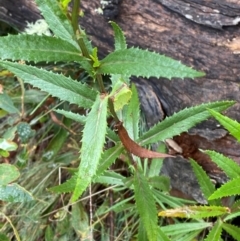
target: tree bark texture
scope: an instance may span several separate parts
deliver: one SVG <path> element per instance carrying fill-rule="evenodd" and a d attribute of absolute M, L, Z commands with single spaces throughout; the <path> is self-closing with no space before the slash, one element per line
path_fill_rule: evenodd
<path fill-rule="evenodd" d="M 123 0 L 102 1 L 98 0 L 81 0 L 81 6 L 85 16 L 80 19 L 81 25 L 90 37 L 94 45 L 98 47 L 100 56 L 104 57 L 109 51 L 113 50 L 113 32 L 107 20 L 112 19 L 120 25 L 126 36 L 128 46 L 135 46 L 157 52 L 173 58 L 197 70 L 203 71 L 207 74 L 204 78 L 190 79 L 176 79 L 168 80 L 163 78 L 159 79 L 152 78 L 148 80 L 141 78 L 133 78 L 133 82 L 137 85 L 143 108 L 149 128 L 158 121 L 186 107 L 217 100 L 235 100 L 236 104 L 224 113 L 240 122 L 240 93 L 239 89 L 240 79 L 240 2 L 236 0 Z M 185 158 L 191 157 L 197 160 L 204 168 L 210 176 L 215 176 L 219 182 L 224 182 L 226 178 L 222 173 L 210 160 L 206 155 L 200 153 L 198 149 L 213 149 L 233 158 L 236 162 L 240 163 L 240 148 L 236 141 L 222 128 L 213 120 L 208 120 L 194 128 L 189 132 L 174 138 L 175 142 L 184 150 L 179 154 L 178 158 L 172 159 L 167 158 L 164 162 L 163 172 L 171 177 L 173 187 L 193 197 L 200 202 L 204 202 L 200 192 L 193 194 L 197 184 L 189 164 Z M 26 21 L 32 22 L 41 17 L 34 3 L 29 0 L 0 0 L 0 19 L 22 31 L 26 25 Z M 192 183 L 183 188 L 179 185 L 185 182 Z"/>

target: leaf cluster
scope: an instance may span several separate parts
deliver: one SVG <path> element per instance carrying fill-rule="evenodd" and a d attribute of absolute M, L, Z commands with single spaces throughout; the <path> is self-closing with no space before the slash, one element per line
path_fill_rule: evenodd
<path fill-rule="evenodd" d="M 167 194 L 170 188 L 169 180 L 165 177 L 159 175 L 162 164 L 162 158 L 168 156 L 163 144 L 157 151 L 149 151 L 148 145 L 159 142 L 180 134 L 213 115 L 228 129 L 231 134 L 239 139 L 239 124 L 235 122 L 231 123 L 226 117 L 222 117 L 219 113 L 234 104 L 233 100 L 202 104 L 194 107 L 187 108 L 171 116 L 140 135 L 140 104 L 136 87 L 130 84 L 130 76 L 174 78 L 190 78 L 201 77 L 205 73 L 197 71 L 163 55 L 134 47 L 128 48 L 122 31 L 116 23 L 110 22 L 113 28 L 115 41 L 115 50 L 102 59 L 98 58 L 98 49 L 92 45 L 89 39 L 79 26 L 75 19 L 78 9 L 73 7 L 71 19 L 66 12 L 66 7 L 70 1 L 61 1 L 60 5 L 56 0 L 35 0 L 41 11 L 53 34 L 52 36 L 43 36 L 20 34 L 16 36 L 11 35 L 0 38 L 0 65 L 26 83 L 31 85 L 67 104 L 68 108 L 54 109 L 55 113 L 62 115 L 64 130 L 60 130 L 50 143 L 43 158 L 48 161 L 54 158 L 67 138 L 67 131 L 73 121 L 82 124 L 79 153 L 78 166 L 69 172 L 73 175 L 68 180 L 59 186 L 49 187 L 48 191 L 56 193 L 71 193 L 71 205 L 81 197 L 92 183 L 99 183 L 106 186 L 110 186 L 115 193 L 121 190 L 130 190 L 134 193 L 132 198 L 122 200 L 106 211 L 117 211 L 121 209 L 121 205 L 131 207 L 130 201 L 134 198 L 139 219 L 137 223 L 138 229 L 138 240 L 188 240 L 197 236 L 203 229 L 211 227 L 211 223 L 205 222 L 201 219 L 212 217 L 219 217 L 210 232 L 206 240 L 219 240 L 222 228 L 235 237 L 238 228 L 225 222 L 222 217 L 228 220 L 236 213 L 226 207 L 222 206 L 218 199 L 224 196 L 235 195 L 239 194 L 238 182 L 240 170 L 234 162 L 216 153 L 210 151 L 206 152 L 226 173 L 233 180 L 216 191 L 209 178 L 199 166 L 192 160 L 191 164 L 204 194 L 205 198 L 209 200 L 210 206 L 179 206 L 186 202 L 173 198 Z M 2 166 L 0 168 L 2 182 L 0 199 L 9 202 L 26 202 L 33 199 L 32 195 L 16 183 L 12 183 L 20 174 L 13 165 Z M 49 63 L 73 63 L 92 80 L 90 84 L 84 80 L 78 81 L 73 78 L 38 66 L 42 61 Z M 197 220 L 188 224 L 185 231 L 181 231 L 181 224 L 176 224 L 160 228 L 157 213 L 160 206 L 163 210 L 158 215 L 165 217 L 178 217 Z M 8 114 L 15 113 L 21 115 L 6 93 L 1 93 L 0 98 L 0 107 Z M 16 144 L 8 137 L 0 139 L 0 153 L 3 157 L 17 148 Z M 30 126 L 24 122 L 16 128 L 23 143 L 27 143 L 32 134 Z M 129 177 L 109 169 L 117 161 L 122 161 L 129 170 Z M 111 80 L 111 88 L 107 88 L 106 84 L 103 80 L 104 75 L 109 75 Z M 71 110 L 69 105 L 83 109 L 86 114 L 80 114 Z M 4 175 L 5 167 L 9 173 L 8 178 Z M 76 213 L 82 211 L 77 208 Z M 50 230 L 47 236 L 51 237 Z M 178 239 L 181 234 L 183 239 Z M 3 101 L 8 102 L 4 106 Z M 166 209 L 170 207 L 176 209 Z"/>

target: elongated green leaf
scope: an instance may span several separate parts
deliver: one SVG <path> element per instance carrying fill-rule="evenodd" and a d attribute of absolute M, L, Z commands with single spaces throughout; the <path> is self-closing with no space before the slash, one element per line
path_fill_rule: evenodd
<path fill-rule="evenodd" d="M 105 209 L 101 212 L 98 212 L 98 214 L 105 214 L 109 212 L 110 211 L 115 211 L 113 212 L 118 213 L 126 211 L 128 209 L 133 207 L 133 205 L 131 204 L 133 201 L 133 196 L 131 196 L 131 197 L 120 200 L 114 204 L 114 205 L 109 208 Z M 134 216 L 136 213 L 135 211 Z M 134 212 L 133 210 L 132 213 Z"/>
<path fill-rule="evenodd" d="M 109 128 L 107 128 L 107 138 L 112 141 L 116 143 L 119 141 L 119 137 L 114 131 Z"/>
<path fill-rule="evenodd" d="M 77 113 L 73 113 L 73 112 L 60 109 L 55 109 L 54 111 L 65 116 L 66 117 L 82 124 L 84 124 L 86 121 L 86 116 L 81 115 Z"/>
<path fill-rule="evenodd" d="M 41 12 L 49 26 L 52 31 L 53 31 L 54 35 L 60 38 L 64 39 L 73 45 L 77 48 L 80 49 L 76 41 L 75 40 L 75 35 L 71 24 L 69 19 L 67 17 L 63 12 L 59 3 L 55 0 L 35 0 L 39 8 L 40 8 Z"/>
<path fill-rule="evenodd" d="M 224 230 L 232 236 L 235 240 L 240 241 L 240 234 L 239 236 L 240 232 L 240 228 L 235 226 L 231 224 L 225 223 L 224 222 L 222 226 Z"/>
<path fill-rule="evenodd" d="M 117 50 L 126 49 L 127 47 L 126 40 L 122 30 L 121 29 L 115 22 L 111 21 L 110 20 L 110 24 L 111 24 L 114 31 L 114 35 L 115 43 L 114 42 L 115 50 Z"/>
<path fill-rule="evenodd" d="M 213 151 L 208 150 L 204 152 L 209 155 L 212 160 L 213 161 L 225 172 L 228 177 L 232 179 L 235 178 L 240 177 L 240 167 L 236 162 L 229 158 L 221 154 L 214 151 Z"/>
<path fill-rule="evenodd" d="M 142 50 L 138 48 L 132 48 L 128 49 L 123 49 L 112 52 L 101 61 L 101 64 L 98 70 L 98 73 L 107 74 L 119 74 L 139 76 L 146 77 L 163 77 L 171 79 L 173 77 L 185 78 L 186 77 L 191 78 L 204 76 L 204 72 L 198 72 L 182 64 L 178 61 L 172 59 L 163 55 L 160 55 L 154 52 L 151 52 L 146 50 Z"/>
<path fill-rule="evenodd" d="M 20 175 L 19 171 L 18 170 L 15 166 L 8 164 L 0 164 L 0 185 L 6 185 L 11 182 L 12 182 L 17 179 Z"/>
<path fill-rule="evenodd" d="M 45 91 L 52 95 L 52 96 L 57 97 L 61 100 L 64 100 L 78 105 L 89 109 L 92 105 L 96 96 L 96 92 L 85 85 L 75 81 L 62 75 L 57 74 L 34 67 L 6 61 L 0 61 L 0 65 L 12 72 L 19 77 L 24 80 L 24 82 L 31 84 L 35 87 L 39 88 L 43 91 Z"/>
<path fill-rule="evenodd" d="M 8 202 L 26 202 L 31 201 L 33 200 L 33 196 L 26 190 L 22 187 L 15 183 L 11 184 L 5 185 L 0 185 L 0 200 L 2 200 Z"/>
<path fill-rule="evenodd" d="M 76 200 L 88 186 L 91 182 L 93 177 L 96 173 L 97 167 L 103 150 L 103 146 L 105 141 L 105 137 L 107 126 L 106 117 L 107 119 L 107 112 L 108 96 L 97 96 L 96 100 L 88 116 L 87 117 L 85 126 L 83 132 L 81 152 L 80 159 L 81 160 L 78 173 L 78 176 L 75 189 L 72 197 L 72 201 Z"/>
<path fill-rule="evenodd" d="M 136 204 L 138 212 L 139 213 L 141 222 L 142 222 L 147 233 L 148 239 L 152 241 L 157 241 L 158 228 L 157 223 L 157 211 L 154 199 L 148 183 L 146 179 L 142 173 L 138 170 L 136 170 L 134 177 L 134 188 Z"/>
<path fill-rule="evenodd" d="M 73 192 L 76 186 L 77 176 L 75 173 L 72 177 L 62 184 L 60 185 L 49 188 L 48 190 L 53 192 L 56 193 L 64 193 Z"/>
<path fill-rule="evenodd" d="M 226 216 L 223 220 L 225 222 L 229 220 L 233 219 L 240 216 L 240 212 L 234 212 Z"/>
<path fill-rule="evenodd" d="M 201 219 L 199 218 L 204 218 L 215 217 L 226 214 L 230 212 L 230 210 L 228 207 L 214 206 L 185 206 L 178 208 L 165 210 L 158 213 L 159 216 L 168 217 L 190 218 Z"/>
<path fill-rule="evenodd" d="M 201 190 L 202 191 L 205 198 L 207 200 L 210 195 L 215 191 L 215 187 L 206 173 L 202 168 L 202 167 L 198 165 L 195 161 L 191 159 L 190 162 L 197 179 L 200 186 Z M 210 201 L 209 203 L 213 205 L 220 205 L 220 202 L 216 200 L 214 201 L 216 202 Z"/>
<path fill-rule="evenodd" d="M 193 241 L 198 240 L 196 239 L 200 236 L 198 235 L 202 232 L 200 230 L 198 231 L 199 230 L 191 232 L 190 232 L 184 235 L 179 236 L 177 239 L 174 240 L 179 241 Z"/>
<path fill-rule="evenodd" d="M 208 199 L 211 200 L 220 198 L 228 196 L 236 195 L 240 195 L 240 177 L 237 178 L 232 180 L 228 182 L 216 190 Z"/>
<path fill-rule="evenodd" d="M 105 171 L 102 175 L 98 176 L 94 179 L 94 182 L 104 184 L 111 185 L 115 185 L 124 186 L 124 181 L 126 178 L 120 174 L 112 171 Z"/>
<path fill-rule="evenodd" d="M 178 135 L 194 126 L 198 123 L 210 117 L 210 114 L 207 108 L 213 109 L 217 111 L 221 111 L 226 109 L 235 103 L 234 101 L 223 101 L 219 102 L 214 102 L 200 105 L 182 110 L 167 118 L 153 127 L 148 131 L 141 136 L 140 140 L 141 140 L 140 144 L 142 145 L 146 144 L 150 144 L 165 140 L 165 139 L 170 138 L 176 135 Z"/>
<path fill-rule="evenodd" d="M 167 241 L 171 241 L 167 236 L 165 233 L 166 232 L 163 232 L 162 228 L 158 228 L 158 239 L 156 240 Z"/>
<path fill-rule="evenodd" d="M 240 143 L 240 123 L 239 123 L 236 121 L 215 111 L 210 109 L 208 111 L 219 121 L 221 125 L 229 131 L 231 135 L 237 139 Z"/>
<path fill-rule="evenodd" d="M 138 233 L 137 240 L 140 241 L 144 241 L 148 240 L 147 237 L 146 229 L 144 227 L 143 222 L 140 221 L 139 224 L 138 229 Z"/>
<path fill-rule="evenodd" d="M 19 113 L 17 114 L 21 113 L 19 111 L 14 105 L 11 98 L 4 92 L 2 93 L 0 93 L 0 109 L 2 109 L 9 113 Z M 0 50 L 1 52 L 1 47 Z"/>
<path fill-rule="evenodd" d="M 170 235 L 176 235 L 183 234 L 194 231 L 198 230 L 202 230 L 211 227 L 212 223 L 208 222 L 195 222 L 193 223 L 178 223 L 161 227 L 165 234 Z"/>
<path fill-rule="evenodd" d="M 81 52 L 75 47 L 69 43 L 62 39 L 53 37 L 46 36 L 26 35 L 11 35 L 0 38 L 0 59 L 22 60 L 38 62 L 43 61 L 50 62 L 50 61 L 54 62 L 67 61 L 65 62 L 76 61 L 80 63 L 88 60 L 81 56 Z"/>
<path fill-rule="evenodd" d="M 219 218 L 209 233 L 206 239 L 203 240 L 206 241 L 219 241 L 221 236 L 222 230 L 222 224 L 223 224 L 221 220 Z"/>
<path fill-rule="evenodd" d="M 101 159 L 99 163 L 99 165 L 97 169 L 96 176 L 97 177 L 102 174 L 105 170 L 110 167 L 110 166 L 120 155 L 123 151 L 124 148 L 123 147 L 121 144 L 117 144 L 117 145 L 107 150 L 102 154 Z"/>
<path fill-rule="evenodd" d="M 152 192 L 157 203 L 159 203 L 160 206 L 163 206 L 163 204 L 167 204 L 169 207 L 174 208 L 188 204 L 196 204 L 196 202 L 194 201 L 186 200 L 174 197 L 169 195 L 170 194 L 165 194 L 165 193 L 161 191 L 156 189 L 152 189 Z"/>

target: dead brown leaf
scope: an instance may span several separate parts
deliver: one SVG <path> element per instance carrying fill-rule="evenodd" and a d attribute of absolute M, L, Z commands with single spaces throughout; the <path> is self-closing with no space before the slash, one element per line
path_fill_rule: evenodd
<path fill-rule="evenodd" d="M 135 155 L 136 156 L 143 158 L 160 158 L 173 157 L 173 156 L 163 153 L 155 152 L 147 149 L 139 145 L 134 141 L 130 138 L 125 128 L 124 127 L 122 122 L 120 122 L 116 125 L 116 129 L 117 127 L 119 137 L 123 145 L 126 149 L 129 152 Z"/>

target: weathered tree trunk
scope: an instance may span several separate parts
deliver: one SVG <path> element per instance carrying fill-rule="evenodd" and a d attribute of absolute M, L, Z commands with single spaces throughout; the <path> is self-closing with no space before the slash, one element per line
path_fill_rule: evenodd
<path fill-rule="evenodd" d="M 87 1 L 82 0 L 81 5 L 85 15 L 80 20 L 81 25 L 92 39 L 94 45 L 99 48 L 100 55 L 104 56 L 113 49 L 113 41 L 112 30 L 107 19 L 112 18 L 123 28 L 129 46 L 137 46 L 164 54 L 198 70 L 205 71 L 206 75 L 204 78 L 192 79 L 174 79 L 170 81 L 166 79 L 155 79 L 145 80 L 140 78 L 132 80 L 137 84 L 142 102 L 142 107 L 145 113 L 148 125 L 152 125 L 166 116 L 187 107 L 211 101 L 222 100 L 235 100 L 236 104 L 225 113 L 240 122 L 240 93 L 239 89 L 240 75 L 240 2 L 236 0 L 134 0 L 123 1 L 113 0 L 107 5 L 101 6 L 99 0 Z M 214 165 L 210 164 L 209 158 L 199 153 L 198 149 L 213 149 L 231 157 L 240 164 L 240 149 L 235 140 L 231 137 L 212 120 L 203 123 L 190 132 L 174 139 L 184 150 L 179 159 L 180 166 L 173 164 L 177 163 L 176 159 L 171 161 L 165 160 L 165 172 L 173 178 L 172 185 L 197 199 L 201 201 L 200 194 L 192 196 L 193 188 L 181 188 L 176 176 L 184 182 L 189 181 L 181 173 L 192 172 L 185 158 L 192 157 L 202 164 L 209 174 L 213 176 L 220 171 Z M 35 6 L 30 0 L 0 0 L 0 18 L 22 31 L 27 21 L 31 22 L 41 17 Z M 103 15 L 99 13 L 99 9 L 103 9 Z M 194 186 L 194 179 L 190 185 Z"/>

